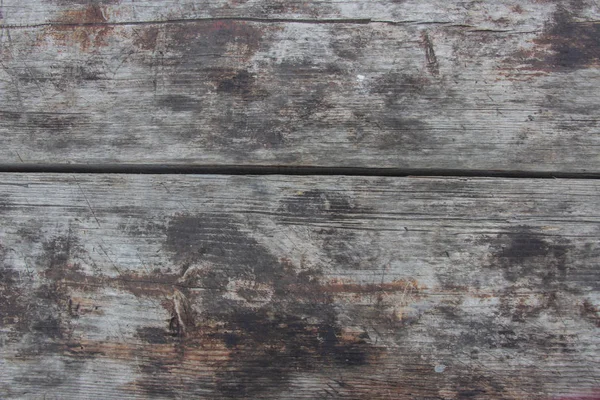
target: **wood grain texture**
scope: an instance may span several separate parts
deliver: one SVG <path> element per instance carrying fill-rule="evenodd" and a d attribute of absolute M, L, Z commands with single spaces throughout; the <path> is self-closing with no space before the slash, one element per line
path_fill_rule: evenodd
<path fill-rule="evenodd" d="M 367 1 L 344 2 L 220 1 L 202 2 L 128 1 L 4 0 L 0 6 L 2 24 L 0 32 L 0 158 L 3 164 L 84 164 L 277 165 L 587 172 L 600 172 L 598 113 L 600 106 L 599 83 L 600 33 L 597 3 L 589 1 Z"/>
<path fill-rule="evenodd" d="M 146 21 L 162 22 L 186 20 L 218 18 L 278 20 L 287 19 L 298 21 L 340 21 L 349 20 L 356 23 L 368 22 L 450 24 L 468 25 L 485 29 L 506 29 L 509 23 L 529 28 L 539 27 L 537 19 L 555 6 L 580 11 L 585 8 L 587 19 L 599 19 L 600 11 L 594 2 L 582 0 L 554 0 L 534 1 L 499 0 L 492 2 L 450 0 L 446 1 L 438 0 L 373 0 L 369 1 L 325 0 L 316 0 L 309 2 L 297 0 L 207 0 L 200 3 L 193 0 L 82 0 L 2 0 L 4 26 L 19 27 L 36 25 L 93 22 L 69 19 L 65 19 L 65 15 L 73 16 L 82 11 L 87 12 L 91 9 L 100 11 L 107 22 L 119 24 L 138 23 Z"/>
<path fill-rule="evenodd" d="M 0 176 L 0 398 L 210 398 L 487 399 L 492 398 L 545 399 L 591 394 L 600 387 L 599 345 L 600 183 L 596 181 L 422 178 L 267 177 L 4 174 Z"/>

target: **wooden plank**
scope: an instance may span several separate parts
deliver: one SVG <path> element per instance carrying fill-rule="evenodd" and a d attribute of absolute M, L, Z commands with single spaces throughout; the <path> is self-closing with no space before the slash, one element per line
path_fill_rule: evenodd
<path fill-rule="evenodd" d="M 4 398 L 346 398 L 351 399 L 512 398 L 545 399 L 594 393 L 600 377 L 599 345 L 600 182 L 579 180 L 300 177 L 4 174 L 0 176 L 0 339 L 0 396 Z"/>
<path fill-rule="evenodd" d="M 489 3 L 448 1 L 296 2 L 217 1 L 200 6 L 190 1 L 105 1 L 101 2 L 5 0 L 0 7 L 3 19 L 0 41 L 0 124 L 2 164 L 88 164 L 269 165 L 582 172 L 600 172 L 598 115 L 600 95 L 598 8 L 585 2 L 500 1 Z"/>
<path fill-rule="evenodd" d="M 600 11 L 591 1 L 581 0 L 539 2 L 534 0 L 515 1 L 511 0 L 501 0 L 485 3 L 475 1 L 445 0 L 404 0 L 400 1 L 386 0 L 354 0 L 316 0 L 309 2 L 294 0 L 285 1 L 277 0 L 251 1 L 245 0 L 207 0 L 200 3 L 193 0 L 166 1 L 162 0 L 103 0 L 99 1 L 71 0 L 47 0 L 43 1 L 27 0 L 2 0 L 2 21 L 5 26 L 24 26 L 88 22 L 135 23 L 142 21 L 172 21 L 217 18 L 281 20 L 290 19 L 301 21 L 336 21 L 351 20 L 358 23 L 381 21 L 393 23 L 416 22 L 420 23 L 468 25 L 486 29 L 506 29 L 510 24 L 529 28 L 538 27 L 538 18 L 556 7 L 576 11 L 585 10 L 586 17 L 593 20 L 600 18 Z M 103 21 L 79 21 L 80 15 L 96 18 L 93 14 L 101 14 Z"/>

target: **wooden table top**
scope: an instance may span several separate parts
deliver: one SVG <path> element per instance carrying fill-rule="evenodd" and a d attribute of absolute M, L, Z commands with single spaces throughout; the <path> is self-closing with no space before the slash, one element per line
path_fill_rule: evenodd
<path fill-rule="evenodd" d="M 596 1 L 318 0 L 310 2 L 291 0 L 0 0 L 0 399 L 202 398 L 295 399 L 599 399 L 600 391 L 600 6 Z"/>

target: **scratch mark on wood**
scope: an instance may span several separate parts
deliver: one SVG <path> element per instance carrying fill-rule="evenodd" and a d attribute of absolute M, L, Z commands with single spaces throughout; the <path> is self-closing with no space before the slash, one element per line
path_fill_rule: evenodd
<path fill-rule="evenodd" d="M 427 32 L 423 31 L 421 36 L 423 41 L 423 43 L 425 50 L 426 62 L 427 68 L 431 74 L 436 76 L 439 75 L 439 66 L 437 58 L 434 49 L 433 44 Z"/>
<path fill-rule="evenodd" d="M 79 188 L 87 204 L 89 209 L 97 224 L 99 228 L 102 228 L 100 223 L 87 197 L 87 196 L 83 190 L 83 189 L 79 183 L 77 183 L 77 185 Z"/>

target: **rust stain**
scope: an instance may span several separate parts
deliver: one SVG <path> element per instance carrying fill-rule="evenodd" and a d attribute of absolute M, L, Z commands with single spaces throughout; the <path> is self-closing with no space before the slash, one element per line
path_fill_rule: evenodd
<path fill-rule="evenodd" d="M 67 45 L 71 44 L 75 44 L 83 51 L 88 51 L 107 46 L 109 37 L 114 34 L 114 27 L 107 25 L 109 21 L 109 11 L 107 7 L 92 3 L 81 9 L 67 10 L 60 13 L 54 24 L 45 28 L 43 35 L 39 40 L 43 40 L 46 35 L 61 44 Z"/>
<path fill-rule="evenodd" d="M 174 289 L 182 285 L 179 281 L 179 276 L 170 273 L 157 270 L 149 274 L 142 274 L 131 272 L 124 272 L 115 277 L 108 279 L 108 283 L 122 290 L 129 292 L 138 297 L 153 297 L 171 295 Z"/>
<path fill-rule="evenodd" d="M 157 44 L 160 31 L 159 27 L 155 26 L 148 26 L 134 31 L 135 35 L 133 40 L 133 44 L 137 47 L 143 50 L 150 50 L 152 51 L 156 49 Z"/>

